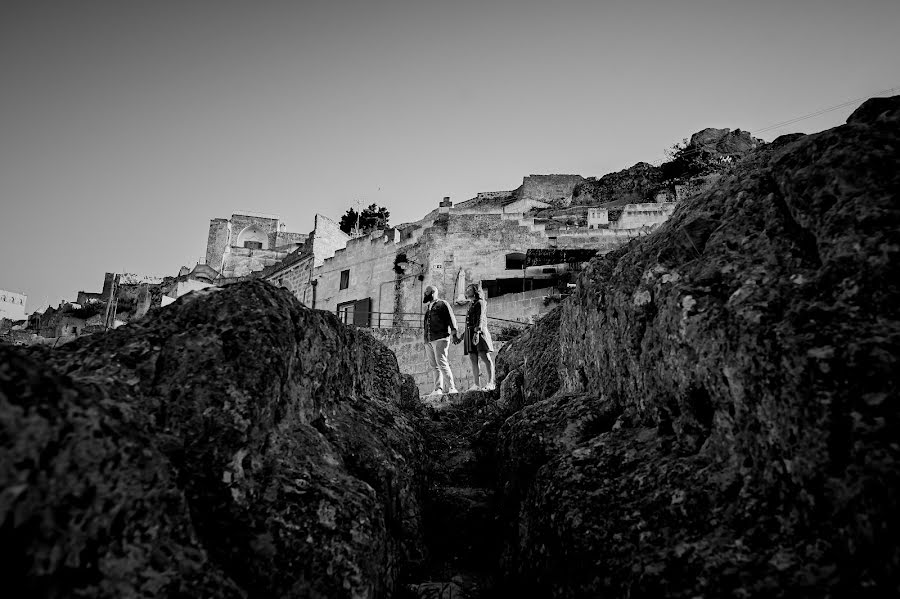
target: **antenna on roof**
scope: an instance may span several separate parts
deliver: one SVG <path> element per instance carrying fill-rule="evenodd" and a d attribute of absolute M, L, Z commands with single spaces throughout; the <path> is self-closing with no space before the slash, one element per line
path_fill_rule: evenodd
<path fill-rule="evenodd" d="M 355 201 L 356 211 L 356 223 L 353 232 L 352 237 L 356 238 L 361 235 L 359 226 L 360 222 L 360 215 L 361 199 L 357 198 Z"/>

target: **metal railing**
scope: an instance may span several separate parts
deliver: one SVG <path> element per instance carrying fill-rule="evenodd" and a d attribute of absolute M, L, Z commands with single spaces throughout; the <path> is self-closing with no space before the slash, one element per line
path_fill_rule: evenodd
<path fill-rule="evenodd" d="M 364 312 L 332 310 L 326 310 L 335 314 L 343 324 L 372 328 L 393 328 L 397 327 L 417 329 L 424 329 L 424 313 L 388 312 L 368 311 Z M 488 321 L 492 321 L 512 324 L 524 327 L 532 326 L 533 323 L 491 316 L 487 316 Z M 465 326 L 466 313 L 454 313 L 459 327 Z M 367 324 L 355 323 L 356 315 L 367 315 Z"/>

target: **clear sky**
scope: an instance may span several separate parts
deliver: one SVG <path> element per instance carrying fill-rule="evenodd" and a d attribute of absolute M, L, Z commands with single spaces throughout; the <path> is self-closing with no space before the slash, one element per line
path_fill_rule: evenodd
<path fill-rule="evenodd" d="M 0 288 L 28 293 L 28 312 L 74 297 L 79 289 L 98 291 L 105 271 L 166 275 L 204 256 L 209 220 L 243 210 L 279 214 L 290 231 L 309 232 L 316 211 L 336 219 L 358 199 L 388 206 L 395 224 L 419 219 L 446 195 L 459 202 L 480 191 L 514 189 L 528 173 L 572 173 L 596 176 L 662 157 L 665 148 L 705 126 L 757 129 L 900 84 L 900 2 L 893 0 L 707 0 L 607 1 L 455 0 L 282 2 L 209 0 L 44 2 L 8 0 L 0 3 Z M 791 131 L 814 132 L 843 122 L 853 106 L 762 135 L 766 140 Z"/>

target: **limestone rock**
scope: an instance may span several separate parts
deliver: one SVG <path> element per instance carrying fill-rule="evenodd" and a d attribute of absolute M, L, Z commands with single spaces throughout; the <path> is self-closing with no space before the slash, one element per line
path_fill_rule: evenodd
<path fill-rule="evenodd" d="M 304 308 L 285 291 L 257 281 L 191 294 L 121 330 L 80 340 L 60 351 L 32 350 L 28 355 L 0 347 L 0 528 L 0 552 L 7 568 L 6 586 L 27 589 L 32 597 L 142 597 L 385 597 L 400 589 L 401 566 L 421 559 L 420 467 L 422 440 L 395 405 L 402 381 L 392 354 L 368 335 L 339 324 L 333 315 Z"/>
<path fill-rule="evenodd" d="M 521 403 L 527 404 L 552 395 L 560 388 L 559 369 L 559 343 L 560 309 L 555 308 L 497 352 L 496 365 L 496 380 L 504 381 L 509 373 L 516 370 L 522 373 L 522 383 L 523 395 Z"/>
<path fill-rule="evenodd" d="M 795 597 L 900 592 L 900 462 L 898 393 L 900 379 L 900 97 L 868 101 L 841 127 L 809 136 L 787 136 L 753 152 L 713 188 L 685 201 L 656 233 L 591 262 L 558 315 L 559 392 L 524 408 L 505 423 L 499 438 L 501 485 L 506 523 L 505 578 L 512 588 L 538 596 Z M 499 352 L 507 372 L 528 362 L 545 370 L 554 362 L 526 339 Z"/>

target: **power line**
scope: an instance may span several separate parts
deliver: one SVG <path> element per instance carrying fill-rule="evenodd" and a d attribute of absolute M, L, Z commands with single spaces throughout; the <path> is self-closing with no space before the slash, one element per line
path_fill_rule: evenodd
<path fill-rule="evenodd" d="M 791 124 L 830 112 L 879 95 L 892 92 L 896 90 L 900 90 L 900 87 L 894 87 L 882 90 L 865 96 L 848 100 L 839 104 L 826 108 L 804 115 L 783 121 L 757 130 L 756 133 L 760 133 L 779 128 L 780 127 Z"/>
<path fill-rule="evenodd" d="M 776 129 L 822 115 L 832 111 L 840 109 L 868 99 L 874 97 L 896 91 L 900 91 L 900 87 L 892 87 L 875 92 L 867 95 L 842 102 L 838 104 L 780 122 L 755 130 L 746 130 L 752 134 L 759 134 Z M 679 157 L 685 157 L 704 152 L 704 147 L 679 153 Z M 659 166 L 669 158 L 665 157 L 649 164 L 655 166 Z"/>

